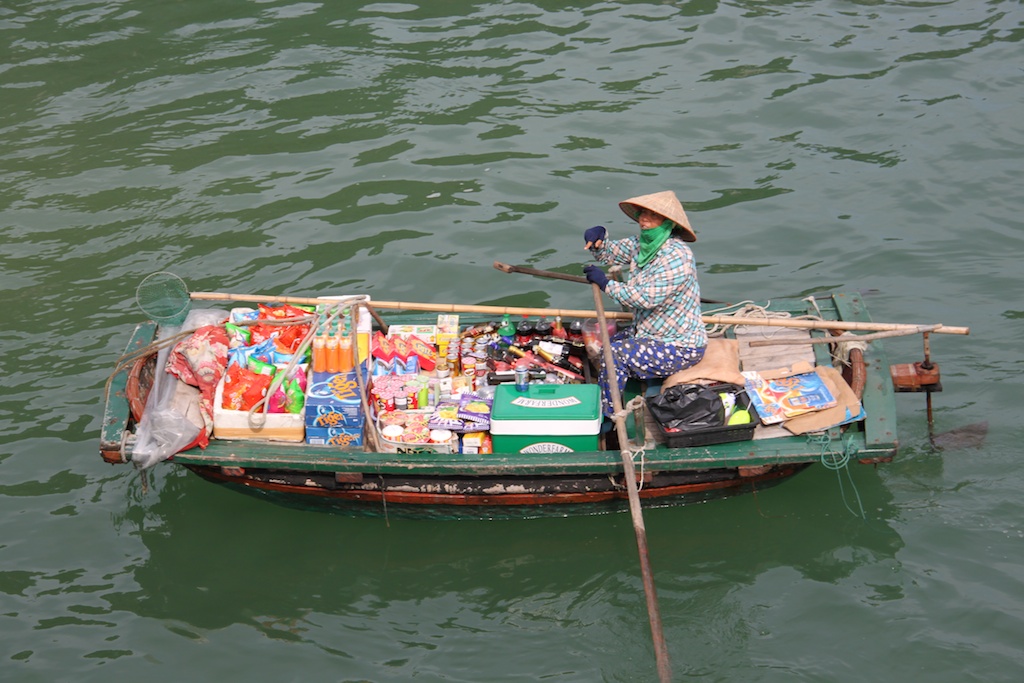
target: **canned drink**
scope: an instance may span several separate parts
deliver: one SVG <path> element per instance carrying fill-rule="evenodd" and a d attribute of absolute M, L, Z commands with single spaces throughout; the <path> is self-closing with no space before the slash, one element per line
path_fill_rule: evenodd
<path fill-rule="evenodd" d="M 527 366 L 516 366 L 515 371 L 515 386 L 517 391 L 524 392 L 528 391 L 529 379 L 529 372 Z"/>

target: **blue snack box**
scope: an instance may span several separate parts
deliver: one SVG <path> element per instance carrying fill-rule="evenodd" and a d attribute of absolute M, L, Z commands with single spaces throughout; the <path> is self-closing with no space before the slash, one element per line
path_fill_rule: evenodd
<path fill-rule="evenodd" d="M 345 373 L 312 372 L 310 378 L 306 396 L 305 424 L 308 432 L 310 428 L 349 427 L 354 429 L 362 426 L 364 417 L 361 402 L 357 377 L 354 371 Z"/>
<path fill-rule="evenodd" d="M 306 427 L 305 436 L 307 444 L 314 445 L 332 446 L 349 450 L 363 447 L 363 431 L 361 427 Z"/>

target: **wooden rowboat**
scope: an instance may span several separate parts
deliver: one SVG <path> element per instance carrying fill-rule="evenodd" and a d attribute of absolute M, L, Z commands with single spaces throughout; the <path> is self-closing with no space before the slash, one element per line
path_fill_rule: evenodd
<path fill-rule="evenodd" d="M 596 513 L 626 509 L 627 495 L 619 449 L 629 449 L 635 461 L 639 494 L 646 507 L 684 504 L 771 487 L 824 459 L 828 465 L 890 462 L 898 448 L 894 383 L 882 341 L 874 340 L 852 354 L 850 365 L 840 368 L 865 410 L 860 420 L 811 434 L 796 435 L 779 426 L 757 425 L 750 440 L 682 446 L 669 444 L 639 400 L 625 421 L 630 443 L 617 445 L 614 431 L 600 436 L 596 449 L 561 452 L 497 452 L 481 454 L 429 452 L 413 448 L 400 452 L 372 452 L 365 447 L 346 448 L 256 440 L 212 439 L 206 447 L 175 453 L 168 462 L 185 467 L 204 479 L 287 505 L 328 508 L 351 514 L 444 517 L 523 517 Z M 789 344 L 765 347 L 751 341 L 765 337 L 766 328 L 728 325 L 724 335 L 740 340 L 740 369 L 772 367 L 785 363 L 784 353 L 795 349 L 821 366 L 834 363 L 827 341 L 829 323 L 839 329 L 874 329 L 860 295 L 838 294 L 814 300 L 782 299 L 761 304 L 767 312 L 796 318 L 813 315 L 828 323 L 796 332 L 806 338 Z M 112 375 L 103 419 L 100 449 L 104 461 L 130 464 L 150 386 L 157 371 L 155 353 L 138 354 L 157 339 L 158 324 L 150 320 L 135 327 L 125 353 L 139 356 Z M 389 314 L 387 325 L 435 323 L 436 314 L 407 310 Z M 464 326 L 495 319 L 486 307 L 472 307 L 480 312 L 461 316 Z M 624 397 L 651 395 L 658 388 L 631 381 Z M 373 420 L 367 420 L 365 429 L 376 429 Z M 774 337 L 779 328 L 766 330 Z"/>

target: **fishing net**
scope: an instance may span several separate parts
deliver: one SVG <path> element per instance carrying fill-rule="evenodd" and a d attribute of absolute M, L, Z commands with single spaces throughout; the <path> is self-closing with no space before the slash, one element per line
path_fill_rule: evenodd
<path fill-rule="evenodd" d="M 155 322 L 171 325 L 178 325 L 183 322 L 190 309 L 190 299 L 187 285 L 181 278 L 171 273 L 160 271 L 152 274 L 143 279 L 137 288 L 136 301 L 140 309 Z"/>

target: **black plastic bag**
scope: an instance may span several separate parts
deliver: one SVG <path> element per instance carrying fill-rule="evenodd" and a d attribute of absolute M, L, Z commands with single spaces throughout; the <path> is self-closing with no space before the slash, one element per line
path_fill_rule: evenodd
<path fill-rule="evenodd" d="M 695 384 L 680 384 L 669 387 L 656 396 L 647 399 L 647 404 L 652 416 L 669 432 L 689 432 L 714 428 L 720 428 L 725 425 L 724 406 L 721 398 L 718 393 L 707 386 Z"/>

